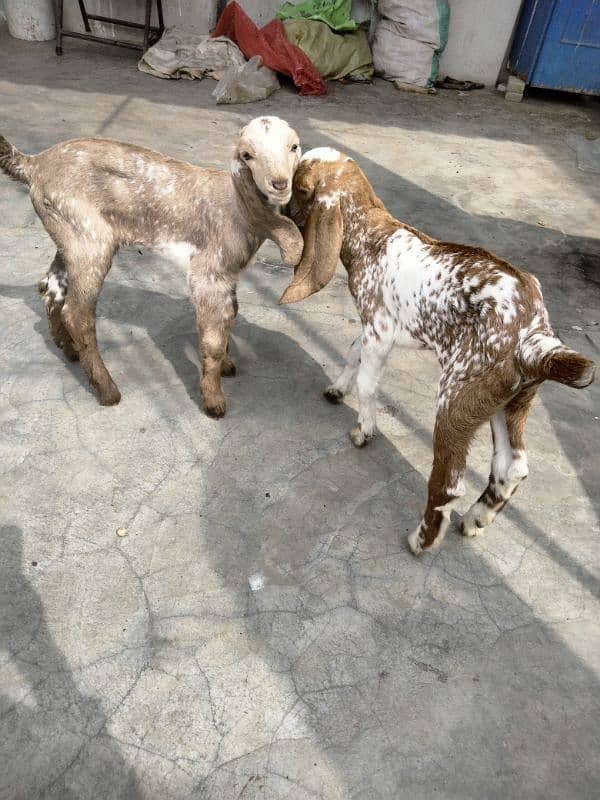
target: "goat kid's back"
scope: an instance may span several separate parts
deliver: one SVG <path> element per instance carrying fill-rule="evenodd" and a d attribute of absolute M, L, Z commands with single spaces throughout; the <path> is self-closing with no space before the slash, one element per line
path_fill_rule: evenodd
<path fill-rule="evenodd" d="M 588 386 L 594 380 L 595 366 L 590 360 L 567 347 L 554 335 L 545 306 L 540 284 L 536 277 L 515 267 L 484 249 L 444 242 L 435 242 L 419 232 L 397 223 L 399 227 L 385 247 L 382 299 L 401 329 L 406 328 L 417 340 L 436 351 L 443 369 L 453 365 L 457 378 L 468 379 L 505 364 L 512 377 L 525 382 L 552 380 L 577 388 Z M 406 286 L 406 264 L 420 260 L 417 290 L 412 292 Z"/>

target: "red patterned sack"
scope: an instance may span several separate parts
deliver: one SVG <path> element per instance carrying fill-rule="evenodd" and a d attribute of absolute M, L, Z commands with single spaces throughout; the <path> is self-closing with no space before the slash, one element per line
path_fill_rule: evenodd
<path fill-rule="evenodd" d="M 324 81 L 310 60 L 303 51 L 289 42 L 285 34 L 285 28 L 280 20 L 274 19 L 260 30 L 236 2 L 231 2 L 225 7 L 212 36 L 225 36 L 236 43 L 246 58 L 250 58 L 255 55 L 260 55 L 265 66 L 292 78 L 295 85 L 299 87 L 301 95 L 321 95 L 326 93 Z"/>

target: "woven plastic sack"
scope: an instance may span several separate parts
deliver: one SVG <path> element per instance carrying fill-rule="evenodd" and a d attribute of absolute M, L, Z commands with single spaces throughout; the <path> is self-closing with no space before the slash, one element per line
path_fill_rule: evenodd
<path fill-rule="evenodd" d="M 397 24 L 388 19 L 382 19 L 377 27 L 373 44 L 373 55 L 375 69 L 385 78 L 392 81 L 426 87 L 430 78 L 433 53 L 433 48 L 428 44 L 402 36 L 398 31 Z"/>
<path fill-rule="evenodd" d="M 216 37 L 225 36 L 234 41 L 247 58 L 260 54 L 264 66 L 292 78 L 295 85 L 299 87 L 301 95 L 323 95 L 326 91 L 323 79 L 309 59 L 301 50 L 290 43 L 286 37 L 283 23 L 279 20 L 274 20 L 259 30 L 237 2 L 231 2 L 225 8 L 212 35 Z"/>
<path fill-rule="evenodd" d="M 252 102 L 266 99 L 274 91 L 280 87 L 276 74 L 268 68 L 261 66 L 261 56 L 255 56 L 241 66 L 232 67 L 223 74 L 217 86 L 212 92 L 217 104 L 231 104 Z"/>
<path fill-rule="evenodd" d="M 439 17 L 437 0 L 379 0 L 378 9 L 380 16 L 398 23 L 401 27 L 402 35 L 408 38 L 431 44 L 436 48 L 440 45 Z"/>
<path fill-rule="evenodd" d="M 324 23 L 313 20 L 300 19 L 284 21 L 287 38 L 305 53 L 324 78 L 333 80 L 347 77 L 356 81 L 370 81 L 373 75 L 372 56 L 366 33 L 361 30 L 356 32 L 343 34 L 335 33 Z"/>
<path fill-rule="evenodd" d="M 398 84 L 411 85 L 421 87 L 433 87 L 438 77 L 439 57 L 447 42 L 449 11 L 448 0 L 380 0 L 379 7 L 380 12 L 393 15 L 394 19 L 385 17 L 378 23 L 372 43 L 375 70 L 384 77 Z"/>
<path fill-rule="evenodd" d="M 359 25 L 350 17 L 351 12 L 352 0 L 304 0 L 304 2 L 286 2 L 277 13 L 277 18 L 284 21 L 294 19 L 308 19 L 322 22 L 326 24 L 333 30 L 338 32 L 355 31 Z"/>

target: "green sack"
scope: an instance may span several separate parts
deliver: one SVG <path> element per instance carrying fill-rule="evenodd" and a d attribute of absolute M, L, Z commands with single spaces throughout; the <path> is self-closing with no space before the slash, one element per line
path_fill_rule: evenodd
<path fill-rule="evenodd" d="M 300 48 L 309 58 L 324 79 L 337 79 L 345 77 L 358 81 L 370 81 L 373 75 L 372 55 L 366 32 L 362 30 L 342 34 L 333 32 L 324 22 L 301 19 L 284 21 L 284 25 L 287 38 L 293 44 Z"/>
<path fill-rule="evenodd" d="M 352 0 L 306 0 L 297 4 L 286 2 L 276 14 L 277 18 L 282 20 L 301 19 L 317 20 L 325 23 L 332 29 L 336 31 L 355 31 L 359 25 L 350 17 Z"/>
<path fill-rule="evenodd" d="M 429 87 L 434 87 L 439 77 L 439 67 L 440 57 L 447 44 L 448 38 L 449 23 L 450 9 L 447 0 L 437 0 L 437 6 L 439 23 L 440 45 L 434 52 L 432 63 L 432 68 L 428 84 Z"/>

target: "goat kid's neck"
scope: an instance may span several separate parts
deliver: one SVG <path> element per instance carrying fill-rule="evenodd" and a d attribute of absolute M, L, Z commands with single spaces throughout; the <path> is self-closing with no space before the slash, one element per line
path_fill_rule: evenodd
<path fill-rule="evenodd" d="M 231 177 L 237 205 L 243 219 L 254 235 L 264 240 L 268 238 L 274 226 L 282 215 L 279 207 L 270 205 L 267 200 L 257 187 L 253 179 L 251 170 L 239 160 L 232 161 Z"/>
<path fill-rule="evenodd" d="M 368 201 L 362 201 L 353 196 L 343 196 L 339 197 L 343 221 L 343 236 L 340 257 L 349 275 L 365 267 L 385 249 L 389 238 L 402 225 L 393 218 L 377 198 L 375 203 Z"/>

